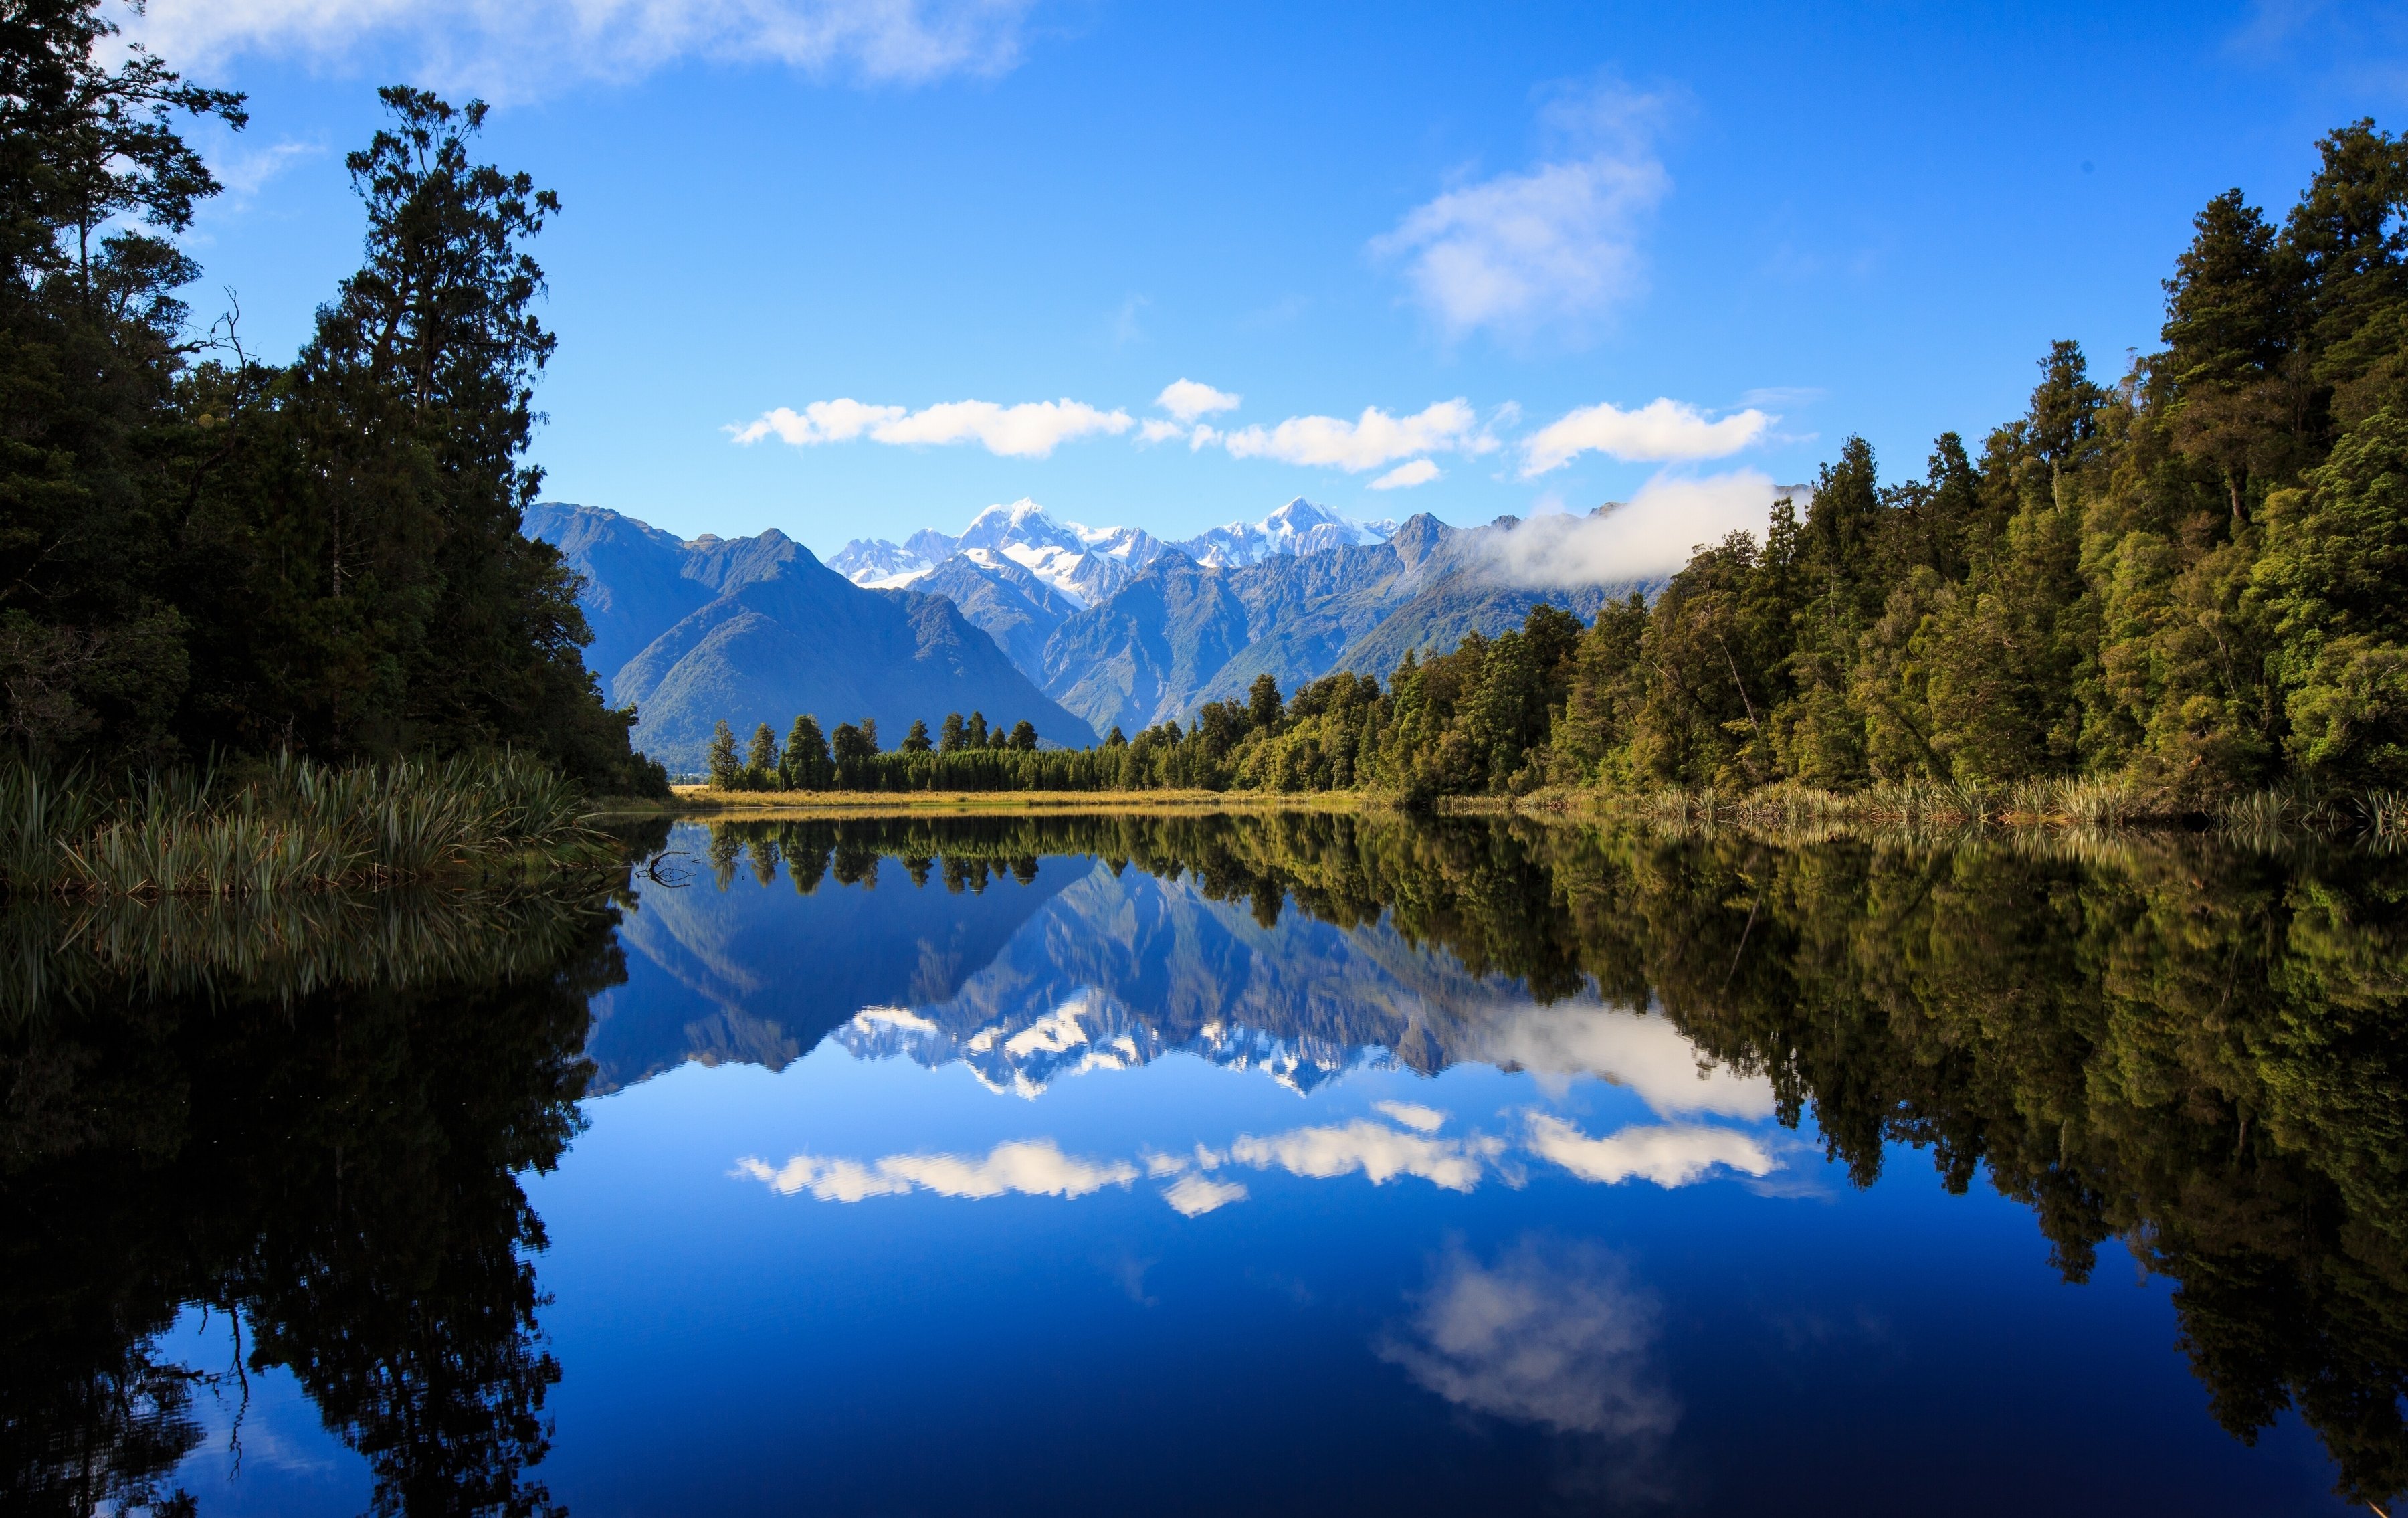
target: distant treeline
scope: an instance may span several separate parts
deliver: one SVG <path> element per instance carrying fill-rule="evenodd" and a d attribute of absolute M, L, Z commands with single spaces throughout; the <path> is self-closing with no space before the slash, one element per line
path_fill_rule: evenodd
<path fill-rule="evenodd" d="M 2054 344 L 2025 415 L 1989 432 L 1975 456 L 1953 432 L 1936 440 L 1923 479 L 1882 483 L 1870 445 L 1849 438 L 1804 504 L 1777 503 L 1762 537 L 1739 533 L 1700 550 L 1655 599 L 1610 606 L 1590 624 L 1543 607 L 1522 628 L 1397 668 L 1385 685 L 1341 672 L 1284 697 L 1266 677 L 1250 696 L 1086 750 L 866 755 L 835 764 L 817 783 L 851 789 L 1373 789 L 1417 795 L 1519 794 L 1548 785 L 1745 792 L 1781 784 L 1843 793 L 1888 783 L 1994 789 L 2078 776 L 2181 809 L 2209 809 L 2270 787 L 2362 792 L 2408 786 L 2408 149 L 2363 121 L 2324 138 L 2321 168 L 2278 226 L 2233 190 L 2209 202 L 2167 285 L 2163 344 L 2111 387 L 2094 381 L 2077 344 Z"/>
<path fill-rule="evenodd" d="M 291 752 L 344 763 L 517 749 L 600 789 L 666 791 L 666 777 L 628 749 L 634 710 L 607 709 L 579 652 L 590 637 L 559 554 L 520 531 L 542 474 L 523 461 L 536 421 L 532 390 L 555 344 L 533 312 L 545 277 L 525 248 L 560 207 L 552 193 L 472 156 L 485 110 L 399 86 L 380 92 L 389 120 L 346 164 L 366 216 L 363 263 L 318 307 L 313 332 L 291 362 L 269 362 L 248 346 L 233 308 L 204 332 L 178 294 L 202 272 L 181 240 L 219 182 L 178 129 L 186 119 L 240 129 L 242 96 L 185 83 L 148 51 L 117 50 L 96 0 L 25 0 L 0 27 L 0 748 L 36 764 L 121 773 L 218 756 Z"/>

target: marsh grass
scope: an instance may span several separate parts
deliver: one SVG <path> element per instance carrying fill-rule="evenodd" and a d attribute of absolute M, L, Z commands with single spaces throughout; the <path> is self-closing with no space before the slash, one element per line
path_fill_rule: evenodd
<path fill-rule="evenodd" d="M 7 836 L 0 847 L 0 894 L 116 896 L 236 896 L 495 873 L 598 858 L 606 852 L 574 785 L 544 765 L 522 755 L 336 767 L 285 755 L 244 771 L 173 771 L 132 778 L 115 789 L 20 765 L 0 767 L 0 815 Z"/>

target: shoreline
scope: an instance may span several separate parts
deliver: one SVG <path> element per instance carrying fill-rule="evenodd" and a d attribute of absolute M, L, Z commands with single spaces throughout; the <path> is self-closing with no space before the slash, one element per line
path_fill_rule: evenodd
<path fill-rule="evenodd" d="M 1351 813 L 1395 809 L 1395 796 L 1361 792 L 1284 793 L 1184 791 L 1042 792 L 717 792 L 695 785 L 673 787 L 673 796 L 665 803 L 606 797 L 596 814 L 605 817 L 641 816 L 728 820 L 887 815 L 1070 814 L 1121 812 L 1188 813 L 1312 811 Z"/>
<path fill-rule="evenodd" d="M 2211 813 L 2163 807 L 2113 786 L 2056 780 L 1991 795 L 1943 787 L 1902 786 L 1843 794 L 1779 785 L 1743 794 L 1647 792 L 1547 787 L 1523 795 L 1452 795 L 1430 798 L 1429 815 L 1507 818 L 1556 826 L 1634 824 L 1678 832 L 1722 829 L 1776 837 L 1802 833 L 1885 838 L 1973 834 L 2040 836 L 2065 834 L 2197 835 L 2229 833 L 2397 838 L 2402 818 L 2391 798 L 2329 797 L 2315 804 L 2270 792 Z M 1087 814 L 1402 814 L 1410 812 L 1400 793 L 1353 791 L 1280 793 L 1253 791 L 718 792 L 699 784 L 676 787 L 670 799 L 597 798 L 596 820 L 641 817 L 724 821 L 894 816 L 1061 816 Z"/>

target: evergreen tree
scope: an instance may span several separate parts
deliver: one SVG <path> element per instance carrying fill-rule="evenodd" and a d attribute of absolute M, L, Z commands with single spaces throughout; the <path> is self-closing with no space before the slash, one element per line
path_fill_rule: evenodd
<path fill-rule="evenodd" d="M 782 783 L 786 789 L 806 790 L 824 789 L 830 782 L 832 765 L 827 742 L 812 715 L 801 714 L 795 719 L 781 760 Z"/>
<path fill-rule="evenodd" d="M 742 769 L 738 761 L 735 735 L 724 719 L 716 723 L 708 751 L 707 766 L 710 785 L 715 789 L 731 790 L 738 788 Z"/>
<path fill-rule="evenodd" d="M 1278 724 L 1282 714 L 1283 697 L 1276 680 L 1268 672 L 1257 676 L 1249 687 L 1247 716 L 1255 728 L 1268 731 Z"/>
<path fill-rule="evenodd" d="M 242 348 L 231 315 L 197 342 L 177 293 L 199 269 L 174 241 L 217 185 L 176 127 L 179 116 L 243 123 L 240 97 L 188 85 L 139 49 L 112 72 L 96 0 L 27 0 L 0 20 L 0 739 L 38 757 L 146 760 L 296 748 L 334 758 L 514 746 L 536 750 L 597 788 L 665 789 L 665 776 L 627 750 L 633 712 L 607 710 L 579 652 L 588 635 L 559 556 L 519 531 L 540 478 L 523 462 L 533 426 L 532 388 L 553 345 L 531 312 L 543 278 L 524 248 L 558 206 L 527 179 L 474 163 L 468 147 L 484 115 L 411 90 L 383 92 L 392 124 L 348 162 L 368 215 L 365 265 L 321 311 L 314 335 L 292 366 L 265 365 Z"/>
<path fill-rule="evenodd" d="M 2408 421 L 2386 408 L 2351 430 L 2303 489 L 2280 492 L 2267 502 L 2264 551 L 2256 567 L 2254 589 L 2280 650 L 2274 663 L 2291 727 L 2287 752 L 2307 774 L 2350 785 L 2408 785 Z"/>
<path fill-rule="evenodd" d="M 2167 349 L 2155 368 L 2175 444 L 2185 452 L 2213 465 L 2223 479 L 2234 523 L 2245 521 L 2251 484 L 2283 473 L 2296 458 L 2300 378 L 2291 363 L 2292 338 L 2300 315 L 2288 275 L 2297 261 L 2279 257 L 2273 230 L 2236 188 L 2214 198 L 2194 221 L 2195 237 L 2167 281 L 2167 317 L 2160 333 Z"/>
<path fill-rule="evenodd" d="M 908 753 L 925 753 L 931 752 L 932 745 L 924 720 L 914 719 L 901 745 L 901 751 Z"/>
<path fill-rule="evenodd" d="M 1009 748 L 1016 752 L 1036 752 L 1038 748 L 1038 735 L 1033 723 L 1025 720 L 1021 720 L 1014 724 L 1010 736 Z"/>
<path fill-rule="evenodd" d="M 959 751 L 965 747 L 968 741 L 966 725 L 960 712 L 949 712 L 941 724 L 938 752 L 949 754 Z"/>

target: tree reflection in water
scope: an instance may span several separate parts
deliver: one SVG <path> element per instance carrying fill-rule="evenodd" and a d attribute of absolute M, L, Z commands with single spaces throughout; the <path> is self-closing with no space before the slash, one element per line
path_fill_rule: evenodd
<path fill-rule="evenodd" d="M 2408 1486 L 2408 864 L 2380 855 L 2183 838 L 1793 838 L 1596 831 L 1505 822 L 1320 815 L 855 821 L 719 826 L 695 889 L 736 889 L 852 890 L 976 892 L 1060 852 L 1178 878 L 1269 924 L 1293 909 L 1344 927 L 1377 921 L 1478 974 L 1516 977 L 1541 1001 L 1586 992 L 1660 1011 L 1703 1055 L 1770 1081 L 1785 1122 L 1812 1116 L 1835 1163 L 1870 1183 L 1896 1144 L 1928 1151 L 1951 1190 L 1979 1176 L 2032 1208 L 2063 1274 L 2080 1280 L 2111 1239 L 2172 1284 L 2183 1344 L 2225 1427 L 2248 1439 L 2295 1406 L 2331 1453 L 2344 1495 L 2376 1502 Z M 553 1164 L 576 1126 L 591 993 L 621 975 L 609 903 L 369 901 L 314 900 L 248 916 L 233 908 L 134 909 L 89 919 L 22 908 L 0 916 L 0 1480 L 12 1511 L 74 1512 L 173 1507 L 173 1468 L 197 1439 L 191 1371 L 154 1361 L 152 1344 L 188 1303 L 240 1316 L 251 1367 L 285 1366 L 374 1473 L 378 1511 L 546 1511 L 544 1398 L 559 1371 L 540 1343 L 533 1254 L 544 1236 L 515 1178 Z M 1423 1351 L 1428 1374 L 1526 1400 L 1537 1393 L 1480 1379 L 1479 1343 Z M 1436 1029 L 1398 1057 L 1423 1069 L 1495 1052 Z"/>
<path fill-rule="evenodd" d="M 235 1316 L 246 1341 L 242 1374 L 285 1367 L 373 1473 L 375 1511 L 530 1513 L 552 1511 L 545 1487 L 528 1475 L 546 1451 L 545 1397 L 560 1372 L 538 1338 L 534 1253 L 544 1234 L 515 1177 L 553 1164 L 578 1124 L 589 995 L 621 977 L 608 901 L 394 896 L 65 910 L 20 905 L 5 916 L 13 972 L 0 1021 L 0 1503 L 13 1512 L 192 1511 L 172 1472 L 201 1438 L 191 1401 L 205 1374 L 155 1361 L 154 1343 L 189 1304 Z"/>
<path fill-rule="evenodd" d="M 1073 852 L 1192 881 L 1207 898 L 1245 905 L 1268 926 L 1286 903 L 1343 927 L 1383 918 L 1410 942 L 1447 951 L 1473 973 L 1517 977 L 1541 1000 L 1586 991 L 1662 1012 L 1704 1056 L 1770 1081 L 1784 1123 L 1811 1114 L 1833 1160 L 1869 1185 L 1896 1143 L 1929 1152 L 1947 1188 L 1962 1192 L 1978 1175 L 2033 1210 L 2063 1275 L 2084 1280 L 2109 1239 L 2172 1283 L 2182 1343 L 2224 1427 L 2247 1441 L 2296 1407 L 2334 1457 L 2344 1496 L 2380 1503 L 2408 1482 L 2408 861 L 2368 852 L 2188 836 L 1998 835 L 1881 838 L 1613 832 L 1484 820 L 1292 814 L 1273 816 L 863 820 L 716 827 L 710 854 L 725 881 L 741 853 L 782 856 L 796 890 L 821 890 L 830 858 L 862 880 L 865 856 L 899 855 L 949 891 L 971 890 L 1040 854 Z M 1440 1038 L 1396 1052 L 1423 1069 L 1484 1052 Z"/>

